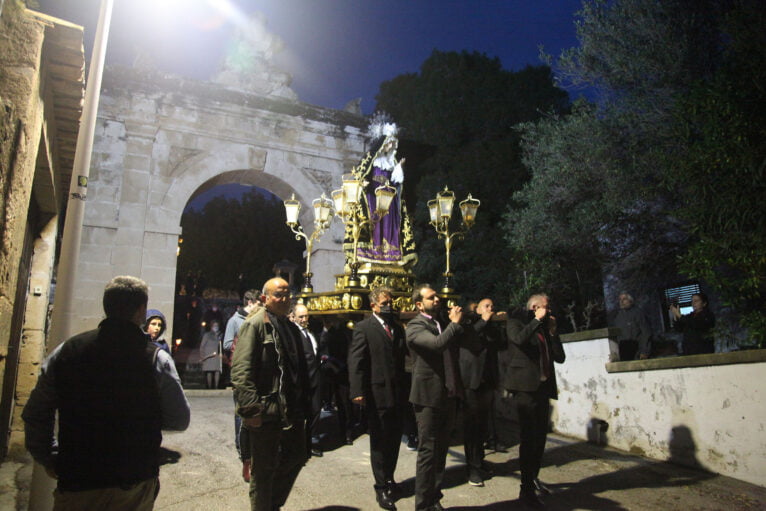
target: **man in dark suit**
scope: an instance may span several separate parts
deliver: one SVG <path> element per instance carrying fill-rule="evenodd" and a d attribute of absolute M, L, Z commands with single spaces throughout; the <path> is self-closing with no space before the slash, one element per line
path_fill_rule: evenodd
<path fill-rule="evenodd" d="M 302 304 L 296 304 L 293 311 L 293 320 L 300 330 L 302 343 L 308 371 L 308 379 L 310 390 L 311 417 L 307 417 L 307 439 L 310 443 L 311 456 L 322 457 L 323 455 L 316 432 L 321 412 L 320 375 L 320 368 L 318 352 L 319 345 L 314 335 L 309 328 L 309 316 L 307 307 Z"/>
<path fill-rule="evenodd" d="M 459 361 L 461 377 L 464 387 L 465 398 L 463 412 L 464 428 L 464 446 L 469 484 L 475 486 L 484 486 L 484 480 L 492 476 L 491 470 L 484 466 L 484 443 L 487 437 L 491 406 L 499 378 L 497 350 L 502 348 L 505 339 L 499 321 L 491 321 L 495 315 L 493 301 L 489 298 L 485 298 L 478 302 L 474 313 L 468 313 L 472 323 L 468 328 L 483 341 L 479 350 L 472 350 L 460 347 Z"/>
<path fill-rule="evenodd" d="M 504 376 L 502 384 L 506 395 L 512 395 L 513 405 L 517 408 L 520 422 L 520 454 L 521 482 L 520 501 L 534 508 L 543 508 L 540 494 L 550 493 L 549 489 L 539 481 L 538 477 L 549 425 L 550 399 L 557 399 L 557 387 L 553 362 L 564 363 L 565 355 L 562 344 L 557 334 L 556 319 L 550 314 L 548 295 L 538 294 L 530 297 L 527 303 L 527 317 L 509 320 L 507 328 L 509 353 L 510 357 L 509 370 Z"/>
<path fill-rule="evenodd" d="M 391 289 L 380 287 L 370 291 L 370 301 L 373 314 L 355 325 L 348 360 L 352 402 L 365 406 L 370 439 L 370 456 L 377 501 L 381 508 L 395 511 L 396 486 L 394 480 L 394 473 L 397 463 L 402 432 L 402 410 L 407 404 L 404 383 L 405 338 L 403 329 L 395 320 L 392 308 L 393 300 Z"/>
<path fill-rule="evenodd" d="M 464 391 L 460 376 L 459 361 L 459 345 L 475 347 L 474 338 L 465 335 L 461 322 L 463 318 L 462 308 L 456 305 L 448 310 L 448 322 L 442 324 L 438 318 L 441 307 L 439 295 L 428 284 L 417 286 L 413 294 L 413 299 L 419 314 L 407 324 L 407 344 L 414 357 L 414 361 L 410 401 L 414 406 L 418 430 L 419 443 L 416 470 L 416 510 L 438 511 L 443 509 L 440 500 L 442 496 L 441 487 L 451 432 L 453 428 L 459 400 L 463 397 Z"/>
<path fill-rule="evenodd" d="M 353 445 L 353 433 L 355 416 L 349 393 L 348 360 L 348 354 L 350 346 L 351 332 L 337 317 L 326 316 L 322 318 L 323 328 L 319 343 L 319 351 L 321 360 L 320 367 L 321 396 L 324 407 L 331 410 L 334 404 L 337 409 L 337 416 L 341 435 L 347 445 Z"/>

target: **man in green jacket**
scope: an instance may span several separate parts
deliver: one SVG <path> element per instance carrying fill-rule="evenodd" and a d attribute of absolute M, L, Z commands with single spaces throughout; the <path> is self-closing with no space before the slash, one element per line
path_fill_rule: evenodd
<path fill-rule="evenodd" d="M 273 278 L 264 285 L 261 298 L 264 307 L 244 322 L 239 331 L 237 344 L 232 363 L 232 383 L 234 387 L 237 414 L 242 417 L 243 426 L 247 431 L 251 462 L 250 493 L 252 511 L 272 511 L 284 505 L 295 481 L 308 456 L 305 433 L 305 423 L 310 414 L 310 396 L 306 363 L 298 328 L 287 317 L 291 305 L 288 283 L 280 278 Z"/>

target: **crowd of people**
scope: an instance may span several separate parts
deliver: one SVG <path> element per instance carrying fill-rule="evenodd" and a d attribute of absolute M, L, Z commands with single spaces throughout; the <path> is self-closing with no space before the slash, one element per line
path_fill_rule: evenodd
<path fill-rule="evenodd" d="M 520 429 L 519 461 L 521 476 L 520 502 L 531 508 L 544 508 L 544 496 L 552 491 L 538 478 L 549 426 L 550 400 L 558 398 L 554 363 L 564 363 L 565 355 L 547 295 L 531 295 L 523 312 L 510 317 L 495 311 L 492 299 L 484 298 L 465 311 L 461 306 L 445 307 L 438 293 L 428 284 L 416 286 L 411 299 L 418 313 L 404 326 L 393 308 L 394 291 L 383 286 L 370 290 L 371 315 L 355 324 L 352 331 L 329 315 L 314 330 L 305 304 L 294 304 L 288 282 L 277 277 L 266 282 L 261 292 L 245 291 L 242 304 L 225 323 L 221 312 L 213 307 L 199 348 L 208 388 L 217 388 L 222 364 L 230 362 L 234 404 L 235 439 L 253 510 L 272 511 L 284 505 L 303 466 L 311 456 L 323 456 L 317 427 L 323 408 L 337 414 L 341 438 L 351 445 L 362 423 L 368 433 L 373 490 L 380 508 L 393 511 L 402 492 L 395 478 L 401 440 L 416 452 L 415 509 L 440 511 L 446 458 L 453 432 L 462 427 L 468 484 L 479 487 L 494 474 L 483 458 L 492 405 L 498 395 L 517 410 Z M 60 344 L 43 363 L 42 372 L 22 415 L 26 425 L 26 446 L 32 455 L 58 483 L 54 509 L 151 509 L 159 489 L 159 452 L 162 429 L 183 430 L 189 426 L 190 410 L 164 334 L 168 326 L 162 312 L 148 308 L 148 286 L 138 278 L 125 276 L 112 279 L 106 286 L 102 302 L 106 316 L 97 329 L 80 334 Z M 688 354 L 713 351 L 707 333 L 714 323 L 705 295 L 698 293 L 692 299 L 693 312 L 683 315 L 675 304 L 669 309 L 684 336 L 683 349 Z M 649 332 L 629 293 L 620 295 L 620 357 L 646 357 Z M 498 351 L 507 352 L 508 369 L 499 371 Z"/>
<path fill-rule="evenodd" d="M 249 482 L 252 510 L 274 510 L 283 506 L 302 467 L 311 456 L 322 456 L 316 428 L 323 406 L 337 411 L 342 438 L 352 444 L 355 419 L 364 423 L 369 437 L 373 492 L 381 509 L 394 510 L 402 493 L 395 476 L 401 441 L 417 452 L 414 507 L 419 510 L 440 510 L 447 452 L 453 431 L 463 429 L 466 458 L 466 474 L 469 484 L 480 487 L 494 474 L 483 458 L 492 404 L 497 390 L 518 409 L 521 429 L 520 463 L 522 476 L 520 499 L 528 506 L 542 508 L 544 495 L 550 490 L 538 477 L 548 429 L 549 399 L 557 397 L 554 362 L 563 363 L 564 353 L 546 295 L 531 296 L 524 314 L 510 319 L 495 311 L 491 298 L 481 299 L 472 312 L 457 306 L 445 308 L 437 292 L 426 284 L 416 287 L 412 299 L 419 313 L 403 327 L 393 306 L 394 291 L 384 287 L 372 289 L 369 296 L 372 314 L 349 330 L 333 319 L 322 320 L 321 331 L 312 329 L 306 306 L 292 303 L 288 282 L 276 277 L 266 283 L 260 295 L 251 308 L 231 318 L 239 326 L 230 345 L 233 350 L 231 377 L 234 393 L 237 432 L 244 479 Z M 498 350 L 508 350 L 511 370 L 502 375 L 498 366 Z"/>

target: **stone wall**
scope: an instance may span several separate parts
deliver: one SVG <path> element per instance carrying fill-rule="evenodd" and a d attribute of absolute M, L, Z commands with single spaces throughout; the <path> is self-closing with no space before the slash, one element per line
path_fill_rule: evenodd
<path fill-rule="evenodd" d="M 50 284 L 52 280 L 59 215 L 61 204 L 63 175 L 71 173 L 71 156 L 74 151 L 73 135 L 77 129 L 82 91 L 84 60 L 82 46 L 82 28 L 23 8 L 21 2 L 5 2 L 0 21 L 0 105 L 4 113 L 0 120 L 0 276 L 0 379 L 3 389 L 0 411 L 2 434 L 9 432 L 8 447 L 11 458 L 23 455 L 23 424 L 20 413 L 37 379 L 41 362 L 47 350 L 46 335 Z M 25 236 L 29 227 L 32 246 L 30 253 L 23 254 Z M 19 319 L 18 330 L 12 331 L 11 323 L 14 316 Z M 62 161 L 69 162 L 68 168 L 63 168 Z M 35 214 L 29 213 L 33 202 Z M 30 272 L 22 274 L 20 267 Z"/>
<path fill-rule="evenodd" d="M 94 327 L 102 316 L 100 297 L 105 283 L 116 274 L 133 274 L 146 280 L 151 286 L 150 307 L 162 310 L 170 322 L 173 316 L 177 248 L 182 212 L 191 197 L 214 184 L 237 182 L 265 188 L 284 200 L 293 193 L 303 204 L 301 222 L 309 233 L 314 219 L 308 206 L 312 200 L 340 185 L 340 176 L 358 162 L 364 150 L 364 119 L 359 115 L 311 106 L 294 100 L 261 96 L 213 83 L 188 80 L 154 71 L 107 68 L 104 77 L 94 148 L 75 293 L 75 306 L 71 323 L 73 332 Z M 333 274 L 342 272 L 343 258 L 340 233 L 331 231 L 317 244 L 311 261 L 316 290 L 333 290 Z M 287 229 L 286 225 L 275 225 L 273 229 Z"/>
<path fill-rule="evenodd" d="M 42 108 L 37 97 L 40 86 L 40 63 L 44 32 L 43 27 L 26 17 L 22 9 L 14 2 L 9 2 L 2 12 L 0 35 L 0 105 L 4 113 L 0 119 L 0 237 L 0 343 L 0 381 L 2 383 L 7 359 L 11 325 L 14 309 L 19 265 L 25 232 L 27 213 L 34 175 L 38 143 L 42 126 Z"/>
<path fill-rule="evenodd" d="M 24 364 L 29 360 L 23 344 L 14 346 L 11 336 L 20 334 L 11 330 L 14 313 L 21 314 L 24 303 L 17 303 L 17 286 L 21 277 L 18 270 L 24 244 L 29 204 L 32 191 L 39 144 L 43 127 L 44 110 L 42 101 L 41 66 L 45 28 L 26 15 L 15 2 L 9 2 L 3 10 L 0 43 L 0 107 L 4 110 L 0 126 L 0 211 L 0 303 L 0 381 L 3 399 L 1 416 L 9 418 L 0 431 L 11 433 L 7 444 L 11 457 L 23 454 L 23 446 L 11 431 L 23 429 L 18 416 L 19 406 L 25 402 L 23 396 L 28 395 L 36 380 L 37 373 L 35 365 L 33 381 L 22 378 L 21 386 L 17 387 L 14 370 L 23 375 L 28 371 Z M 38 353 L 36 362 L 38 366 L 42 355 Z"/>
<path fill-rule="evenodd" d="M 762 380 L 766 365 L 766 350 L 759 350 L 609 363 L 609 330 L 563 335 L 566 364 L 556 365 L 560 396 L 554 407 L 552 419 L 556 432 L 601 443 L 647 457 L 705 469 L 766 487 L 766 444 L 763 440 L 766 421 Z"/>

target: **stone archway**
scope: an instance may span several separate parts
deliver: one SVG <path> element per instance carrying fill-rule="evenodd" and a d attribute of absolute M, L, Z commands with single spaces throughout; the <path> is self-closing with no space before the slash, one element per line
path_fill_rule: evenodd
<path fill-rule="evenodd" d="M 251 184 L 268 190 L 284 200 L 293 193 L 304 205 L 301 222 L 310 233 L 312 223 L 310 201 L 340 185 L 340 176 L 358 162 L 364 150 L 364 118 L 354 114 L 307 105 L 293 100 L 261 96 L 208 82 L 198 82 L 140 70 L 107 69 L 94 148 L 75 293 L 72 322 L 73 332 L 93 328 L 103 315 L 100 301 L 104 284 L 115 275 L 130 274 L 144 278 L 151 286 L 150 304 L 172 317 L 177 245 L 182 211 L 192 196 L 212 185 L 228 182 Z M 342 271 L 341 228 L 339 224 L 316 245 L 312 260 L 315 288 L 331 290 L 333 286 L 333 274 Z"/>

